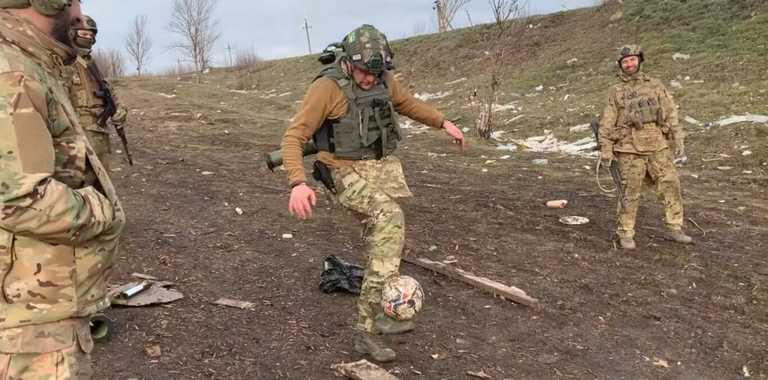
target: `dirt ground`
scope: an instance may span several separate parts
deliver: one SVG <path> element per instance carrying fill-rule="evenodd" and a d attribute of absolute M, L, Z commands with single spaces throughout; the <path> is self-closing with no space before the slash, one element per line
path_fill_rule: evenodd
<path fill-rule="evenodd" d="M 402 338 L 397 362 L 384 366 L 401 379 L 468 379 L 467 371 L 483 371 L 494 379 L 713 379 L 768 378 L 768 183 L 764 167 L 750 175 L 716 170 L 719 163 L 693 159 L 681 171 L 686 209 L 688 231 L 697 243 L 686 247 L 664 240 L 661 204 L 649 193 L 640 208 L 637 251 L 625 252 L 614 249 L 615 199 L 598 193 L 591 170 L 591 159 L 515 152 L 510 159 L 499 159 L 504 153 L 472 140 L 472 149 L 462 157 L 442 132 L 411 135 L 399 153 L 415 197 L 404 202 L 407 224 L 407 255 L 442 260 L 455 255 L 455 266 L 521 288 L 541 301 L 541 308 L 530 308 L 492 297 L 461 283 L 405 263 L 400 270 L 420 280 L 428 297 L 416 331 Z M 335 379 L 330 365 L 362 358 L 350 346 L 356 299 L 351 296 L 322 294 L 317 287 L 323 258 L 331 253 L 361 263 L 358 221 L 322 196 L 313 220 L 299 223 L 287 213 L 288 192 L 283 173 L 269 173 L 260 155 L 275 148 L 300 95 L 266 98 L 173 79 L 128 82 L 119 89 L 132 108 L 129 134 L 136 165 L 129 168 L 116 153 L 113 175 L 130 218 L 113 282 L 128 282 L 135 271 L 175 282 L 187 298 L 167 306 L 109 310 L 119 329 L 111 341 L 98 345 L 94 355 L 100 379 Z M 211 303 L 222 296 L 258 304 L 252 311 L 218 307 Z M 586 226 L 568 227 L 557 222 L 562 215 L 582 215 L 592 220 Z M 544 201 L 565 198 L 571 202 L 565 210 L 546 209 Z M 157 345 L 162 349 L 160 357 L 148 357 L 144 348 Z M 534 166 L 532 159 L 548 158 L 548 166 Z M 689 157 L 703 156 L 703 151 L 691 151 Z"/>

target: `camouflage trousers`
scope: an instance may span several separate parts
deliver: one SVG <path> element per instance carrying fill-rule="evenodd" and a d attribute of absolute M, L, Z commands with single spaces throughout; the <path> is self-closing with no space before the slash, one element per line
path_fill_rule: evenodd
<path fill-rule="evenodd" d="M 385 281 L 391 276 L 398 275 L 405 239 L 405 225 L 403 211 L 395 199 L 412 196 L 406 184 L 400 161 L 393 157 L 378 161 L 373 160 L 356 162 L 353 167 L 334 170 L 334 180 L 338 190 L 337 199 L 341 205 L 357 214 L 364 222 L 363 236 L 365 255 L 365 275 L 357 305 L 358 309 L 358 318 L 355 329 L 374 334 L 374 317 L 383 310 L 381 306 L 382 292 Z"/>
<path fill-rule="evenodd" d="M 0 331 L 0 337 L 3 343 L 0 347 L 0 380 L 88 380 L 93 378 L 93 372 L 90 360 L 90 352 L 93 347 L 93 342 L 90 336 L 90 329 L 87 319 L 77 319 L 42 325 L 30 326 Z"/>
<path fill-rule="evenodd" d="M 663 201 L 665 209 L 665 220 L 668 228 L 674 230 L 681 230 L 683 222 L 683 208 L 680 183 L 670 150 L 666 149 L 647 155 L 616 152 L 624 187 L 624 208 L 619 207 L 617 234 L 621 237 L 634 237 L 636 218 L 644 182 L 648 177 L 656 187 L 657 193 Z"/>

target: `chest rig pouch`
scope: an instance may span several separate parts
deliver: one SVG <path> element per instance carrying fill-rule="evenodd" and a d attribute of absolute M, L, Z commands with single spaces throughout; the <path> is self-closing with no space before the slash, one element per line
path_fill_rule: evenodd
<path fill-rule="evenodd" d="M 366 91 L 360 89 L 350 80 L 344 77 L 335 67 L 324 71 L 321 75 L 334 79 L 343 91 L 348 101 L 348 111 L 343 117 L 333 120 L 326 120 L 321 128 L 313 137 L 319 150 L 332 152 L 338 159 L 353 160 L 381 159 L 393 153 L 396 149 L 401 137 L 396 114 L 386 84 L 383 80 L 371 89 Z"/>
<path fill-rule="evenodd" d="M 626 100 L 626 105 L 627 120 L 632 129 L 632 143 L 639 152 L 653 152 L 663 149 L 666 145 L 665 139 L 661 127 L 664 121 L 663 110 L 657 98 L 640 93 Z"/>

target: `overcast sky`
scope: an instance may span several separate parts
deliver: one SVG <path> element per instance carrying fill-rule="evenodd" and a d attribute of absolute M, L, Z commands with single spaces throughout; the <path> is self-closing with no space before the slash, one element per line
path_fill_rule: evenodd
<path fill-rule="evenodd" d="M 341 39 L 347 32 L 364 23 L 371 23 L 384 32 L 392 40 L 436 31 L 436 22 L 431 0 L 218 0 L 216 15 L 220 21 L 221 36 L 215 52 L 214 64 L 221 65 L 226 63 L 227 45 L 231 45 L 233 50 L 252 50 L 262 58 L 279 58 L 306 54 L 308 50 L 306 35 L 303 27 L 305 18 L 309 21 L 312 51 L 317 52 L 330 43 Z M 148 16 L 153 42 L 151 70 L 158 71 L 175 65 L 181 53 L 168 47 L 178 38 L 169 32 L 167 27 L 173 0 L 83 0 L 83 11 L 94 18 L 99 26 L 97 49 L 115 48 L 122 51 L 127 61 L 124 42 L 134 18 L 144 13 Z M 489 22 L 492 18 L 488 0 L 472 0 L 457 15 L 454 21 L 454 27 L 468 26 L 470 16 L 474 24 Z M 542 14 L 594 5 L 596 0 L 530 0 L 530 14 Z M 126 64 L 127 72 L 134 68 L 132 64 Z"/>

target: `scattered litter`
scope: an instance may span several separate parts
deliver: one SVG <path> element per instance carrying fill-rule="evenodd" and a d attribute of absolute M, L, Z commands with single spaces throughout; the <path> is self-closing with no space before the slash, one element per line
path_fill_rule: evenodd
<path fill-rule="evenodd" d="M 463 127 L 465 128 L 462 128 L 462 131 L 465 133 L 470 132 L 471 129 L 467 127 Z"/>
<path fill-rule="evenodd" d="M 588 137 L 572 142 L 564 141 L 557 139 L 551 132 L 543 136 L 537 136 L 522 140 L 513 140 L 513 142 L 524 147 L 528 151 L 544 153 L 563 153 L 573 155 L 588 157 L 593 157 L 598 154 L 594 149 L 597 145 L 593 137 Z"/>
<path fill-rule="evenodd" d="M 549 163 L 548 159 L 534 159 L 533 161 L 532 159 L 532 164 L 540 166 L 548 165 Z"/>
<path fill-rule="evenodd" d="M 460 83 L 467 80 L 467 79 L 468 78 L 464 77 L 453 81 L 447 82 L 446 81 L 445 85 L 453 85 L 459 83 Z"/>
<path fill-rule="evenodd" d="M 579 216 L 564 216 L 560 218 L 559 217 L 559 222 L 566 225 L 583 225 L 589 223 L 590 221 L 588 218 Z"/>
<path fill-rule="evenodd" d="M 384 369 L 364 359 L 357 362 L 335 364 L 330 367 L 339 375 L 347 377 L 347 378 L 355 380 L 398 380 L 398 378 L 388 372 Z"/>
<path fill-rule="evenodd" d="M 439 354 L 432 354 L 430 355 L 432 359 L 436 360 L 439 359 Z"/>
<path fill-rule="evenodd" d="M 683 61 L 688 60 L 692 57 L 691 56 L 687 54 L 679 53 L 675 53 L 672 58 L 673 58 L 674 61 L 683 60 Z"/>
<path fill-rule="evenodd" d="M 200 173 L 201 175 L 206 176 L 212 175 L 216 173 L 209 171 L 204 171 Z"/>
<path fill-rule="evenodd" d="M 753 154 L 752 151 L 747 150 L 743 152 L 742 151 L 742 156 L 748 156 Z"/>
<path fill-rule="evenodd" d="M 159 304 L 167 304 L 185 298 L 182 293 L 172 288 L 175 284 L 170 282 L 145 279 L 142 281 L 132 282 L 119 286 L 109 288 L 108 295 L 112 304 L 117 305 L 131 307 L 140 307 Z M 134 277 L 143 278 L 139 276 L 152 277 L 134 273 Z"/>
<path fill-rule="evenodd" d="M 487 165 L 493 164 L 496 163 L 496 160 L 486 160 L 484 164 Z"/>
<path fill-rule="evenodd" d="M 490 139 L 496 140 L 498 141 L 502 139 L 502 135 L 506 133 L 506 131 L 493 131 L 490 136 L 492 138 Z"/>
<path fill-rule="evenodd" d="M 147 356 L 151 358 L 158 358 L 163 355 L 162 354 L 161 346 L 157 345 L 152 345 L 154 346 L 146 346 L 144 349 Z"/>
<path fill-rule="evenodd" d="M 499 145 L 497 146 L 497 150 L 503 150 L 507 151 L 516 152 L 518 148 L 516 144 L 512 143 L 508 143 L 508 144 Z"/>
<path fill-rule="evenodd" d="M 742 368 L 742 373 L 745 378 L 749 378 L 751 377 L 751 373 L 747 366 L 745 364 Z"/>
<path fill-rule="evenodd" d="M 571 58 L 573 59 L 569 59 L 567 62 L 568 65 L 572 65 L 577 63 L 578 62 L 578 58 Z"/>
<path fill-rule="evenodd" d="M 482 170 L 481 168 L 481 172 L 486 173 L 489 171 L 487 168 L 483 168 Z"/>
<path fill-rule="evenodd" d="M 131 276 L 137 278 L 145 280 L 151 280 L 155 281 L 159 280 L 157 277 L 145 274 L 139 273 L 132 273 Z"/>
<path fill-rule="evenodd" d="M 228 307 L 237 308 L 245 310 L 253 310 L 256 306 L 256 304 L 251 302 L 241 301 L 230 299 L 225 298 L 221 298 L 213 302 L 213 304 Z"/>
<path fill-rule="evenodd" d="M 478 372 L 466 371 L 466 374 L 471 377 L 482 379 L 492 379 L 492 377 L 481 370 L 481 371 Z"/>
<path fill-rule="evenodd" d="M 503 105 L 495 104 L 492 105 L 492 111 L 495 112 L 502 112 L 506 111 L 511 110 L 514 112 L 519 112 L 520 110 L 516 101 Z"/>
<path fill-rule="evenodd" d="M 563 99 L 564 102 L 568 100 L 570 98 L 570 94 L 566 94 Z"/>
<path fill-rule="evenodd" d="M 561 209 L 566 207 L 568 203 L 568 200 L 552 200 L 545 203 L 548 208 L 558 209 Z"/>
<path fill-rule="evenodd" d="M 498 158 L 501 160 L 506 160 L 512 157 L 509 155 L 505 155 Z"/>
<path fill-rule="evenodd" d="M 162 93 L 158 93 L 158 95 L 163 97 L 170 98 L 174 98 L 177 96 L 174 94 L 168 94 Z"/>
<path fill-rule="evenodd" d="M 717 169 L 723 171 L 728 171 L 733 169 L 733 167 L 727 166 L 718 166 Z"/>
<path fill-rule="evenodd" d="M 722 119 L 718 121 L 707 125 L 707 127 L 721 127 L 739 123 L 743 123 L 750 122 L 754 124 L 768 124 L 768 116 L 760 115 L 756 115 L 746 114 L 748 115 L 736 116 L 736 115 L 726 118 Z"/>
<path fill-rule="evenodd" d="M 678 81 L 676 80 L 672 80 L 671 82 L 670 80 L 670 85 L 672 88 L 681 89 L 683 88 L 682 84 Z"/>
<path fill-rule="evenodd" d="M 442 262 L 445 264 L 453 264 L 458 262 L 458 261 L 455 256 L 450 255 L 452 256 L 447 256 Z"/>
<path fill-rule="evenodd" d="M 537 92 L 543 92 L 544 90 L 544 86 L 542 85 L 540 85 L 535 88 L 536 93 Z"/>
<path fill-rule="evenodd" d="M 749 170 L 746 170 L 742 171 L 742 174 L 753 174 L 753 171 Z"/>
<path fill-rule="evenodd" d="M 279 97 L 283 97 L 288 96 L 292 94 L 291 92 L 287 92 L 283 93 L 277 96 Z"/>
<path fill-rule="evenodd" d="M 703 124 L 703 123 L 695 119 L 690 116 L 685 116 L 684 119 L 684 121 L 688 122 L 690 124 L 698 126 L 702 126 Z"/>
<path fill-rule="evenodd" d="M 357 295 L 361 294 L 360 293 L 364 275 L 364 268 L 355 264 L 349 263 L 334 255 L 325 258 L 323 262 L 323 271 L 320 276 L 319 289 L 325 293 L 330 293 L 344 291 Z"/>
<path fill-rule="evenodd" d="M 286 233 L 282 234 L 282 239 L 286 240 L 295 238 L 294 237 L 294 235 L 290 233 Z"/>
<path fill-rule="evenodd" d="M 433 245 L 429 247 L 429 251 L 432 252 L 439 250 L 437 249 L 439 248 L 435 245 Z"/>
<path fill-rule="evenodd" d="M 590 124 L 582 124 L 570 128 L 569 131 L 572 133 L 579 133 L 589 131 L 591 127 L 590 128 Z"/>
<path fill-rule="evenodd" d="M 238 215 L 242 215 L 244 214 L 244 210 L 242 208 L 238 207 L 235 208 L 235 213 Z"/>
<path fill-rule="evenodd" d="M 726 200 L 719 200 L 718 203 L 726 203 Z"/>
<path fill-rule="evenodd" d="M 662 368 L 668 368 L 670 367 L 667 360 L 656 358 L 655 359 L 653 363 L 654 366 Z"/>
<path fill-rule="evenodd" d="M 414 97 L 423 101 L 427 101 L 431 100 L 440 99 L 444 98 L 452 94 L 452 91 L 448 91 L 444 92 L 440 92 L 432 94 L 433 93 L 418 93 L 414 94 Z"/>

